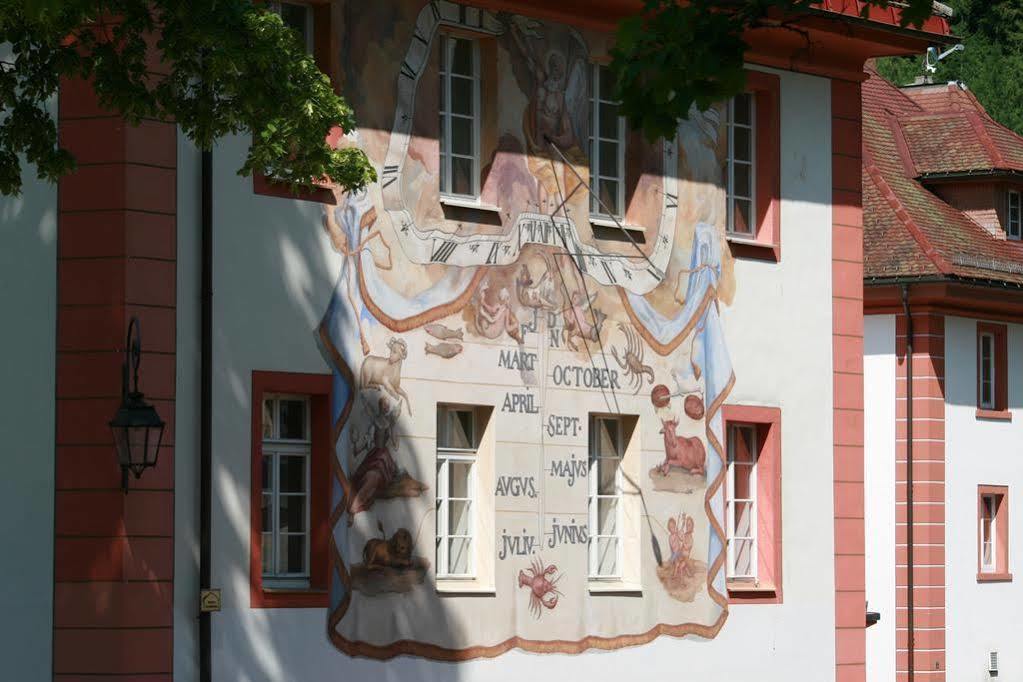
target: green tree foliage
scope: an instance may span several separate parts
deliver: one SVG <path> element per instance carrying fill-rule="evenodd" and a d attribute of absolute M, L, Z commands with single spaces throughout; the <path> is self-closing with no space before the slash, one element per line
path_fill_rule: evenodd
<path fill-rule="evenodd" d="M 743 58 L 748 46 L 742 38 L 747 31 L 769 26 L 785 26 L 799 31 L 793 20 L 812 10 L 817 0 L 689 0 L 683 4 L 676 0 L 645 0 L 641 13 L 623 20 L 619 27 L 611 64 L 623 113 L 634 129 L 641 129 L 649 139 L 674 136 L 678 119 L 687 117 L 692 105 L 704 109 L 741 91 L 744 86 Z M 932 0 L 909 0 L 903 3 L 902 21 L 904 25 L 921 25 L 932 13 Z M 864 13 L 872 6 L 888 7 L 888 0 L 869 0 L 864 6 Z"/>
<path fill-rule="evenodd" d="M 952 27 L 953 33 L 961 37 L 966 49 L 950 56 L 941 62 L 932 78 L 937 83 L 958 80 L 964 82 L 994 119 L 1018 133 L 1023 134 L 1023 3 L 1018 0 L 948 0 L 955 13 Z M 878 61 L 878 72 L 896 85 L 907 85 L 924 74 L 923 56 L 916 58 L 891 58 Z"/>
<path fill-rule="evenodd" d="M 102 107 L 121 113 L 132 124 L 146 118 L 176 121 L 186 135 L 205 150 L 227 134 L 251 134 L 252 142 L 240 173 L 265 172 L 298 190 L 326 177 L 346 188 L 359 188 L 376 179 L 374 169 L 360 149 L 331 149 L 324 140 L 334 124 L 349 132 L 356 125 L 352 111 L 313 62 L 296 35 L 277 15 L 243 0 L 0 0 L 0 44 L 8 43 L 11 56 L 0 64 L 0 194 L 18 194 L 21 188 L 20 155 L 36 167 L 39 178 L 53 181 L 74 168 L 73 155 L 59 146 L 56 125 L 45 106 L 57 91 L 61 77 L 90 79 Z M 148 72 L 154 63 L 171 68 L 168 74 L 154 76 Z"/>

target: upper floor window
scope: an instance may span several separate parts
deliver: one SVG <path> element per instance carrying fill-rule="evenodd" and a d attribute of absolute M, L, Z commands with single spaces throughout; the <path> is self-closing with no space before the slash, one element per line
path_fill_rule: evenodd
<path fill-rule="evenodd" d="M 1008 191 L 1008 212 L 1006 226 L 1006 234 L 1009 239 L 1020 239 L 1023 234 L 1023 211 L 1021 211 L 1021 195 L 1019 191 L 1013 190 Z"/>
<path fill-rule="evenodd" d="M 597 217 L 621 219 L 624 215 L 625 195 L 624 159 L 625 145 L 625 120 L 619 114 L 619 103 L 613 99 L 614 84 L 610 69 L 605 66 L 593 65 L 591 74 L 590 125 L 589 150 L 590 166 L 590 213 Z"/>
<path fill-rule="evenodd" d="M 622 526 L 623 491 L 622 480 L 622 462 L 624 455 L 622 420 L 616 417 L 595 416 L 591 418 L 590 429 L 589 488 L 589 573 L 591 578 L 605 579 L 622 577 L 622 555 L 623 549 Z"/>
<path fill-rule="evenodd" d="M 756 235 L 755 138 L 755 97 L 750 93 L 741 93 L 730 100 L 727 107 L 727 145 L 726 184 L 727 190 L 727 232 L 741 236 L 752 237 Z"/>
<path fill-rule="evenodd" d="M 261 529 L 262 533 L 261 550 L 263 583 L 281 587 L 309 587 L 310 523 L 309 513 L 310 467 L 312 442 L 310 432 L 310 406 L 308 397 L 287 395 L 266 395 L 263 400 Z"/>
<path fill-rule="evenodd" d="M 479 45 L 476 40 L 444 35 L 440 41 L 440 94 L 439 98 L 440 174 L 440 190 L 443 195 L 477 198 L 480 194 L 479 181 L 480 73 Z"/>
<path fill-rule="evenodd" d="M 994 419 L 1011 419 L 1011 414 L 1008 409 L 1007 398 L 1008 390 L 1006 325 L 981 322 L 977 322 L 977 399 L 978 417 Z"/>
<path fill-rule="evenodd" d="M 1013 579 L 1009 571 L 1008 486 L 980 485 L 978 489 L 978 544 L 977 577 L 978 581 L 1007 581 Z"/>
<path fill-rule="evenodd" d="M 980 333 L 978 338 L 979 344 L 979 384 L 980 406 L 986 409 L 995 409 L 995 384 L 996 380 L 995 363 L 995 338 L 993 333 Z"/>
<path fill-rule="evenodd" d="M 727 437 L 728 449 L 727 456 L 726 501 L 726 519 L 727 567 L 726 574 L 729 579 L 757 579 L 757 573 L 757 455 L 758 451 L 756 426 L 748 424 L 729 424 Z"/>
<path fill-rule="evenodd" d="M 284 24 L 295 31 L 299 36 L 307 51 L 312 54 L 314 50 L 314 14 L 313 9 L 304 3 L 290 2 L 273 2 L 269 4 L 269 9 L 280 16 Z"/>
<path fill-rule="evenodd" d="M 471 407 L 439 406 L 437 414 L 438 423 L 436 499 L 437 529 L 437 578 L 472 578 L 475 574 L 475 521 L 477 498 L 476 471 L 479 442 L 475 410 Z"/>

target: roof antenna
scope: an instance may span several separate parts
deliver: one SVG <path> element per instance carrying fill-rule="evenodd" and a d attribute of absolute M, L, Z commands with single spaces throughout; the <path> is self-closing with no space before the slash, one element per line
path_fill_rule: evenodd
<path fill-rule="evenodd" d="M 922 82 L 928 84 L 933 83 L 932 76 L 937 70 L 938 63 L 955 52 L 963 51 L 966 47 L 960 43 L 939 54 L 937 48 L 933 46 L 929 47 L 926 52 L 924 65 L 925 73 L 922 78 Z"/>

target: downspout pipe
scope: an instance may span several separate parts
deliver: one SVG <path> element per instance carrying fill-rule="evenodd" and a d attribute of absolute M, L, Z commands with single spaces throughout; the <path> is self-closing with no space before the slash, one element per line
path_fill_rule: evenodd
<path fill-rule="evenodd" d="M 212 150 L 202 150 L 201 155 L 201 268 L 200 421 L 200 450 L 199 454 L 200 498 L 199 538 L 200 542 L 199 577 L 200 594 L 211 588 L 211 568 L 212 438 L 212 253 L 212 196 L 213 190 L 212 167 Z M 201 608 L 199 615 L 199 682 L 212 682 L 212 659 L 211 612 Z"/>
<path fill-rule="evenodd" d="M 914 522 L 913 463 L 913 374 L 914 328 L 909 299 L 909 285 L 904 283 L 902 287 L 902 300 L 906 321 L 906 372 L 907 382 L 906 397 L 907 401 L 906 418 L 906 496 L 907 510 L 906 514 L 907 534 L 907 645 L 908 681 L 913 682 L 915 674 L 914 658 L 915 649 L 914 602 Z"/>

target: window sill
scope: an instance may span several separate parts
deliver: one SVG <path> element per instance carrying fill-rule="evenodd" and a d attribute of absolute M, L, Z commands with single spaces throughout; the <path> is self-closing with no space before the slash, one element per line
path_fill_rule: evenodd
<path fill-rule="evenodd" d="M 492 585 L 485 584 L 475 579 L 466 580 L 452 579 L 438 579 L 436 583 L 436 593 L 441 594 L 455 596 L 461 595 L 468 596 L 496 596 L 496 588 Z"/>
<path fill-rule="evenodd" d="M 589 223 L 594 226 L 609 228 L 620 230 L 622 229 L 631 232 L 645 233 L 646 229 L 644 226 L 628 224 L 623 222 L 617 222 L 613 219 L 609 217 L 591 215 L 589 218 Z"/>
<path fill-rule="evenodd" d="M 983 419 L 987 420 L 1012 422 L 1012 414 L 1008 409 L 998 410 L 986 409 L 977 407 L 975 415 L 977 419 Z"/>
<path fill-rule="evenodd" d="M 326 608 L 328 604 L 328 594 L 326 589 L 314 588 L 298 589 L 276 588 L 266 587 L 251 593 L 250 604 L 251 608 Z"/>
<path fill-rule="evenodd" d="M 463 197 L 441 195 L 439 201 L 441 205 L 456 208 L 468 209 L 487 212 L 500 213 L 501 210 L 499 206 L 482 202 L 478 199 L 474 199 Z"/>
<path fill-rule="evenodd" d="M 767 243 L 758 241 L 755 238 L 726 233 L 726 239 L 729 244 L 733 257 L 741 259 L 771 262 L 780 262 L 780 244 Z"/>
<path fill-rule="evenodd" d="M 987 573 L 981 572 L 977 574 L 977 583 L 1000 582 L 1012 582 L 1012 573 Z"/>
<path fill-rule="evenodd" d="M 327 185 L 320 185 L 308 191 L 293 192 L 287 185 L 267 177 L 261 173 L 253 173 L 253 192 L 258 195 L 335 205 L 337 202 L 334 193 Z"/>
<path fill-rule="evenodd" d="M 641 585 L 619 581 L 611 581 L 589 580 L 587 588 L 590 594 L 599 595 L 642 595 L 643 590 Z"/>
<path fill-rule="evenodd" d="M 727 581 L 726 586 L 730 603 L 781 603 L 780 591 L 772 583 L 747 581 Z"/>

